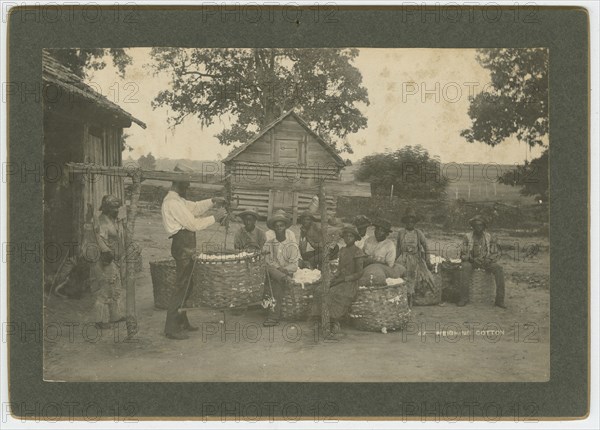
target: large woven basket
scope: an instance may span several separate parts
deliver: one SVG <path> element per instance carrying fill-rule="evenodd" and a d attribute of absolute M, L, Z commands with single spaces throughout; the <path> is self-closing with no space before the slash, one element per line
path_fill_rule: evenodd
<path fill-rule="evenodd" d="M 259 252 L 232 260 L 203 260 L 197 257 L 194 273 L 193 283 L 202 304 L 214 308 L 231 308 L 242 307 L 261 301 L 263 293 L 265 277 L 265 262 L 263 253 Z M 214 255 L 224 256 L 232 253 L 219 253 Z"/>
<path fill-rule="evenodd" d="M 482 269 L 475 269 L 472 274 L 472 278 L 469 293 L 469 302 L 473 304 L 478 304 L 493 305 L 495 300 L 495 283 L 492 274 Z"/>
<path fill-rule="evenodd" d="M 175 289 L 176 277 L 176 264 L 174 260 L 166 260 L 162 261 L 150 262 L 150 270 L 153 286 L 154 304 L 157 309 L 167 309 L 172 294 Z M 184 307 L 196 307 L 200 306 L 200 298 L 195 290 L 192 289 L 185 303 Z"/>
<path fill-rule="evenodd" d="M 358 292 L 357 296 L 350 309 L 349 316 L 357 329 L 367 331 L 389 331 L 402 330 L 410 320 L 410 310 L 407 297 L 407 287 L 405 283 L 395 285 L 385 286 L 361 287 Z"/>
<path fill-rule="evenodd" d="M 308 315 L 314 299 L 314 294 L 317 293 L 316 288 L 319 288 L 320 282 L 312 283 L 295 283 L 290 286 L 284 288 L 281 303 L 281 317 L 286 320 L 296 321 L 305 319 Z"/>

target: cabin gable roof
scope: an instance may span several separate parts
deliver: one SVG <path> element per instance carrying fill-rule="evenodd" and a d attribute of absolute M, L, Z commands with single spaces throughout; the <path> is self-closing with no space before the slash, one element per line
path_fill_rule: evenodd
<path fill-rule="evenodd" d="M 44 50 L 42 59 L 43 69 L 42 78 L 44 83 L 55 85 L 69 93 L 90 101 L 100 108 L 110 112 L 114 115 L 120 118 L 137 124 L 145 130 L 146 124 L 123 109 L 118 105 L 96 91 L 90 86 L 84 83 L 82 79 Z"/>
<path fill-rule="evenodd" d="M 247 142 L 232 150 L 226 158 L 221 161 L 225 164 L 235 160 L 234 159 L 247 149 L 267 133 L 289 117 L 293 118 L 299 124 L 325 149 L 334 160 L 339 167 L 345 167 L 345 162 L 333 148 L 333 147 L 326 142 L 315 132 L 309 126 L 301 117 L 292 110 L 290 110 L 269 124 L 253 138 Z"/>

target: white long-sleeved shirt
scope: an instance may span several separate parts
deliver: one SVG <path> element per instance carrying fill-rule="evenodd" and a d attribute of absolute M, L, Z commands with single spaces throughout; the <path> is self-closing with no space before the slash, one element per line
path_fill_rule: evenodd
<path fill-rule="evenodd" d="M 209 210 L 213 205 L 212 200 L 208 199 L 196 202 L 189 201 L 179 196 L 179 194 L 172 190 L 167 193 L 162 204 L 162 214 L 163 224 L 165 229 L 169 235 L 173 235 L 183 228 L 194 232 L 202 230 L 215 223 L 215 218 L 212 216 L 196 218 Z"/>

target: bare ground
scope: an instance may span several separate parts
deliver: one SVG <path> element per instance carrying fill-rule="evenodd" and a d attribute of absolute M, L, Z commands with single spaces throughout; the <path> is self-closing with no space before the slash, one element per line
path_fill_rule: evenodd
<path fill-rule="evenodd" d="M 149 212 L 138 217 L 135 236 L 143 249 L 144 270 L 137 277 L 137 310 L 139 334 L 133 341 L 125 341 L 126 328 L 123 324 L 113 329 L 100 331 L 94 328 L 91 313 L 92 299 L 88 294 L 78 301 L 51 297 L 45 307 L 44 377 L 51 381 L 217 381 L 393 382 L 506 382 L 547 381 L 549 377 L 549 254 L 547 238 L 535 237 L 520 239 L 509 232 L 499 232 L 501 242 L 526 249 L 533 243 L 540 244 L 539 251 L 533 258 L 522 258 L 526 253 L 509 251 L 501 260 L 506 272 L 508 309 L 470 305 L 460 309 L 453 304 L 413 308 L 412 325 L 404 332 L 382 334 L 358 331 L 345 324 L 340 340 L 333 342 L 321 339 L 307 322 L 291 322 L 269 329 L 262 327 L 263 311 L 257 308 L 240 311 L 197 310 L 189 313 L 190 321 L 202 329 L 185 341 L 167 340 L 163 334 L 165 311 L 155 309 L 148 262 L 169 258 L 170 242 L 162 227 L 159 213 Z M 438 231 L 427 231 L 432 249 L 449 249 L 459 236 Z M 223 231 L 214 226 L 197 238 L 199 243 L 206 240 L 223 241 Z"/>

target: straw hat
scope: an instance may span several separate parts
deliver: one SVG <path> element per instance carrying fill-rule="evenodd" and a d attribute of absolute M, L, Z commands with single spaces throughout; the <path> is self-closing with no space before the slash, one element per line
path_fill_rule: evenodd
<path fill-rule="evenodd" d="M 378 219 L 373 220 L 372 224 L 377 227 L 381 227 L 382 228 L 389 233 L 390 231 L 391 233 L 391 224 L 390 222 L 386 220 L 381 218 L 376 218 Z"/>
<path fill-rule="evenodd" d="M 99 209 L 101 212 L 104 208 L 108 208 L 110 207 L 115 208 L 119 208 L 122 204 L 121 200 L 116 197 L 117 196 L 111 195 L 104 195 L 102 199 L 101 205 Z"/>
<path fill-rule="evenodd" d="M 244 210 L 237 215 L 241 218 L 242 218 L 247 215 L 249 215 L 254 216 L 257 220 L 259 217 L 259 212 L 258 214 L 259 209 L 257 208 L 250 208 Z"/>
<path fill-rule="evenodd" d="M 484 225 L 484 227 L 487 227 L 487 222 L 486 218 L 481 215 L 476 215 L 468 221 L 471 226 L 476 223 L 478 222 Z"/>
<path fill-rule="evenodd" d="M 313 212 L 306 210 L 308 211 L 304 211 L 298 216 L 297 221 L 300 224 L 302 221 L 302 219 L 307 217 L 311 219 L 311 220 L 315 222 L 320 220 L 320 218 L 316 216 Z"/>
<path fill-rule="evenodd" d="M 355 217 L 354 218 L 352 223 L 357 227 L 357 228 L 370 226 L 372 224 L 371 220 L 367 217 L 363 215 L 359 215 Z"/>
<path fill-rule="evenodd" d="M 418 222 L 422 219 L 421 218 L 416 212 L 414 208 L 410 207 L 408 207 L 401 219 L 401 222 L 404 223 L 408 222 L 408 220 L 412 218 L 414 222 Z"/>
<path fill-rule="evenodd" d="M 286 229 L 290 227 L 292 223 L 286 212 L 280 209 L 280 210 L 275 211 L 271 217 L 267 220 L 267 226 L 269 229 L 273 229 L 274 222 L 275 223 L 279 221 L 284 221 L 286 225 Z"/>
<path fill-rule="evenodd" d="M 350 233 L 353 234 L 356 240 L 360 240 L 362 238 L 361 237 L 357 229 L 354 225 L 346 225 L 341 229 L 340 234 L 342 238 L 346 233 Z"/>
<path fill-rule="evenodd" d="M 178 172 L 191 173 L 195 171 L 188 166 L 180 163 L 177 163 L 173 170 L 173 171 Z M 186 180 L 175 180 L 174 179 L 173 184 L 184 184 L 188 186 L 190 186 L 190 182 Z"/>

